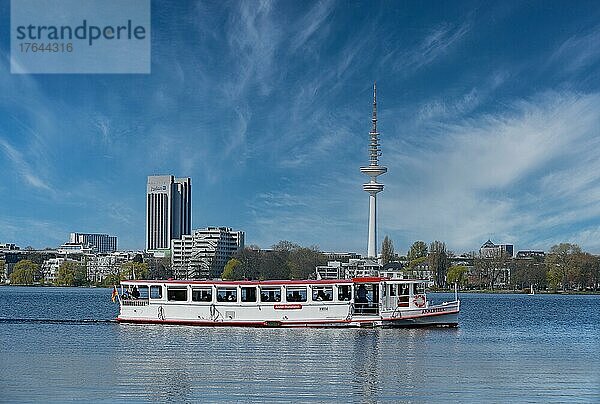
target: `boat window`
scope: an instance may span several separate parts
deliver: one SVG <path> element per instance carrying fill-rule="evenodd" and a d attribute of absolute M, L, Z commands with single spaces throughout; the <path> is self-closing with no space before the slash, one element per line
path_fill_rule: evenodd
<path fill-rule="evenodd" d="M 169 301 L 187 301 L 187 288 L 177 287 L 179 288 L 168 287 L 167 290 L 167 297 Z"/>
<path fill-rule="evenodd" d="M 281 287 L 261 287 L 260 291 L 261 301 L 262 302 L 280 302 L 281 300 Z"/>
<path fill-rule="evenodd" d="M 395 284 L 390 284 L 389 287 L 389 296 L 396 296 L 397 289 L 397 285 Z"/>
<path fill-rule="evenodd" d="M 150 298 L 153 299 L 161 299 L 162 297 L 162 286 L 156 285 L 152 285 L 150 288 Z"/>
<path fill-rule="evenodd" d="M 409 284 L 400 284 L 399 287 L 399 295 L 409 295 Z"/>
<path fill-rule="evenodd" d="M 237 288 L 233 287 L 220 287 L 222 288 L 217 288 L 217 301 L 220 302 L 237 302 Z"/>
<path fill-rule="evenodd" d="M 419 284 L 415 284 L 416 288 L 416 294 L 424 294 L 425 292 L 425 283 L 417 283 Z"/>
<path fill-rule="evenodd" d="M 244 302 L 256 302 L 257 300 L 256 287 L 252 286 L 254 287 L 242 287 L 241 290 L 241 301 Z"/>
<path fill-rule="evenodd" d="M 307 288 L 305 287 L 287 287 L 287 301 L 290 302 L 306 302 L 307 300 Z"/>
<path fill-rule="evenodd" d="M 137 299 L 148 299 L 149 295 L 149 289 L 147 285 L 139 285 L 141 286 L 137 286 L 137 291 L 138 289 L 137 296 L 138 294 Z"/>
<path fill-rule="evenodd" d="M 333 299 L 333 287 L 331 286 L 312 286 L 312 300 L 315 301 L 332 301 Z"/>
<path fill-rule="evenodd" d="M 350 301 L 351 299 L 351 285 L 339 285 L 337 286 L 338 292 L 338 300 L 341 301 Z"/>
<path fill-rule="evenodd" d="M 205 287 L 199 288 L 193 287 L 192 290 L 192 301 L 199 302 L 211 302 L 212 300 L 212 288 L 210 287 Z"/>

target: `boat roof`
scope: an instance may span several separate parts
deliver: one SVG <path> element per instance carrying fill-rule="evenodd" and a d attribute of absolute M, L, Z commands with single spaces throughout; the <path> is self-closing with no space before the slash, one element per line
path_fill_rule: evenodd
<path fill-rule="evenodd" d="M 361 278 L 345 279 L 303 280 L 242 280 L 238 281 L 222 280 L 175 280 L 171 279 L 165 280 L 124 280 L 119 283 L 126 285 L 148 285 L 157 284 L 180 285 L 218 285 L 249 286 L 257 285 L 266 286 L 295 285 L 346 284 L 360 284 L 386 282 L 411 283 L 426 282 L 426 280 L 414 279 L 393 279 L 382 277 L 359 277 Z"/>

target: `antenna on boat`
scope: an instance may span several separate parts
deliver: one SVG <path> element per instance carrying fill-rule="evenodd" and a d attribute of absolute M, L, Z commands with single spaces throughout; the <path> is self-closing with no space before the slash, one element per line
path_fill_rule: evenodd
<path fill-rule="evenodd" d="M 454 285 L 455 286 L 454 288 L 455 290 L 454 289 L 455 295 L 455 301 L 458 301 L 458 289 L 457 282 L 455 282 Z"/>

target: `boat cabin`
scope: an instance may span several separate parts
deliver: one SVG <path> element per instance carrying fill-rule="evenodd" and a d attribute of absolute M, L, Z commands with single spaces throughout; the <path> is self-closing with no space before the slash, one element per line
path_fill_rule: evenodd
<path fill-rule="evenodd" d="M 354 303 L 354 315 L 377 316 L 382 311 L 393 310 L 397 307 L 423 307 L 425 303 L 425 293 L 426 281 L 393 280 L 376 277 L 366 277 L 344 280 L 258 281 L 155 281 L 147 280 L 123 281 L 121 287 L 121 301 L 124 306 L 138 306 L 153 303 L 227 304 L 243 305 L 248 304 L 327 304 L 341 303 L 346 304 Z"/>

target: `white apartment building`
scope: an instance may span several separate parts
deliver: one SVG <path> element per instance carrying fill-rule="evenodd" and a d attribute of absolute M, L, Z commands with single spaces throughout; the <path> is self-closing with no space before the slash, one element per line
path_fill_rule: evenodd
<path fill-rule="evenodd" d="M 224 227 L 208 227 L 201 229 L 194 230 L 191 235 L 183 235 L 181 239 L 173 239 L 171 245 L 172 252 L 171 259 L 173 274 L 178 279 L 189 279 L 212 278 L 220 277 L 227 262 L 240 250 L 244 248 L 244 231 L 234 231 L 230 228 Z"/>
<path fill-rule="evenodd" d="M 83 264 L 79 261 L 63 257 L 54 257 L 56 258 L 51 258 L 44 260 L 43 265 L 42 263 L 41 269 L 43 276 L 45 282 L 55 283 L 58 276 L 59 269 L 61 265 L 65 262 L 74 262 L 79 264 Z"/>
<path fill-rule="evenodd" d="M 49 282 L 54 283 L 58 275 L 58 271 L 61 264 L 65 262 L 65 258 L 58 257 L 56 258 L 50 258 L 44 261 L 41 267 L 41 269 L 45 282 Z"/>
<path fill-rule="evenodd" d="M 132 260 L 136 254 L 135 252 L 113 252 L 115 253 L 100 255 L 95 254 L 87 256 L 87 275 L 89 280 L 94 283 L 103 281 L 108 275 L 119 274 L 121 267 L 121 265 Z"/>

